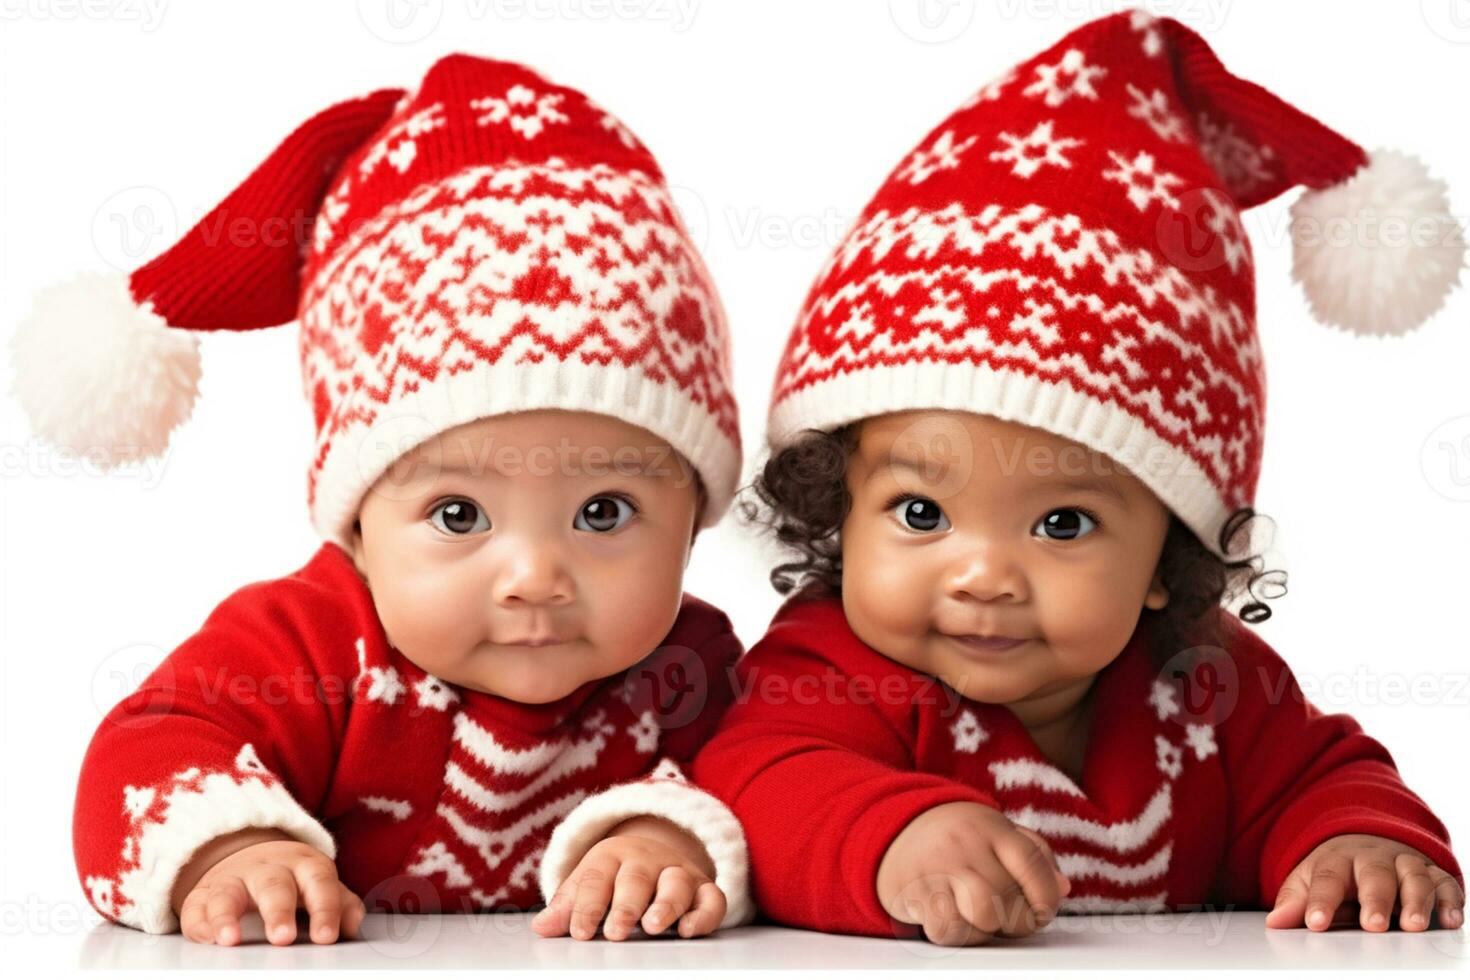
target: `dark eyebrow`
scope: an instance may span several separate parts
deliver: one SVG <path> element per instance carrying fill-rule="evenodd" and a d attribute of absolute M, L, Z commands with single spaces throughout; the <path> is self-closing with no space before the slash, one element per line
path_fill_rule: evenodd
<path fill-rule="evenodd" d="M 1128 500 L 1119 487 L 1114 483 L 1099 477 L 1077 476 L 1079 477 L 1038 478 L 1038 489 L 1061 491 L 1090 492 L 1111 498 L 1122 508 L 1128 509 Z M 890 468 L 901 468 L 913 472 L 922 478 L 928 476 L 925 465 L 920 462 L 904 458 L 891 458 L 888 462 Z M 885 469 L 881 466 L 874 466 L 864 482 L 869 481 Z"/>

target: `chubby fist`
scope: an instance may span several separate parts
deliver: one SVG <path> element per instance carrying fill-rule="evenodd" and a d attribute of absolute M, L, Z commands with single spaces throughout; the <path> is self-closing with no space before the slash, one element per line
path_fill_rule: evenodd
<path fill-rule="evenodd" d="M 234 945 L 240 941 L 240 917 L 256 908 L 264 921 L 266 937 L 274 945 L 290 945 L 297 937 L 296 909 L 304 908 L 309 916 L 309 938 L 316 943 L 332 944 L 341 936 L 355 938 L 365 914 L 363 902 L 340 882 L 334 862 L 316 849 L 277 830 L 252 828 L 215 839 L 196 852 L 175 883 L 171 905 L 179 917 L 183 936 L 196 942 Z"/>
<path fill-rule="evenodd" d="M 713 880 L 714 867 L 700 842 L 670 822 L 654 817 L 635 817 L 612 828 L 608 836 L 589 849 L 546 906 L 532 920 L 533 931 L 548 938 L 567 935 L 584 940 L 594 938 L 606 912 L 603 935 L 610 940 L 627 939 L 636 923 L 649 935 L 657 935 L 677 921 L 677 935 L 688 939 L 709 933 L 717 928 L 726 914 L 726 896 Z"/>
<path fill-rule="evenodd" d="M 888 847 L 878 869 L 875 885 L 881 905 L 895 920 L 920 925 L 929 941 L 943 945 L 975 945 L 995 935 L 1018 937 L 1030 935 L 1053 918 L 1070 885 L 1044 838 L 1029 829 L 1016 825 L 995 808 L 972 802 L 951 802 L 926 810 L 904 827 Z"/>
<path fill-rule="evenodd" d="M 1454 878 L 1416 849 L 1390 839 L 1370 834 L 1347 834 L 1329 838 L 1307 855 L 1283 882 L 1265 924 L 1269 928 L 1294 928 L 1303 925 L 1320 932 L 1352 915 L 1347 899 L 1355 899 L 1359 907 L 1356 918 L 1362 930 L 1386 932 L 1396 911 L 1401 930 L 1418 932 L 1429 927 L 1434 912 L 1441 927 L 1458 928 L 1464 923 L 1464 892 Z"/>

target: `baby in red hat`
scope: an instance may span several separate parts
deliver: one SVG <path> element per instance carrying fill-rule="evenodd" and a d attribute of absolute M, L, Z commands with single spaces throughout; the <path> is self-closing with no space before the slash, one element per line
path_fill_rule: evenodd
<path fill-rule="evenodd" d="M 1251 256 L 1238 213 L 1302 183 L 1311 188 L 1294 206 L 1297 276 L 1322 319 L 1361 331 L 1401 331 L 1433 313 L 1458 277 L 1464 252 L 1440 185 L 1410 156 L 1363 150 L 1259 87 L 1228 73 L 1199 36 L 1177 22 L 1129 12 L 1091 22 L 980 90 L 894 169 L 813 285 L 780 362 L 769 420 L 769 449 L 752 508 L 796 553 L 771 576 L 787 600 L 737 669 L 737 701 L 695 760 L 693 778 L 730 804 L 748 835 L 753 894 L 763 913 L 798 927 L 962 944 L 1031 933 L 1060 911 L 1265 907 L 1268 926 L 1325 929 L 1352 898 L 1364 930 L 1463 924 L 1463 880 L 1444 825 L 1401 780 L 1386 749 L 1346 714 L 1325 714 L 1304 699 L 1287 663 L 1250 629 L 1280 589 L 1249 542 L 1265 405 Z M 1246 598 L 1236 617 L 1221 602 Z"/>
<path fill-rule="evenodd" d="M 116 923 L 228 945 L 240 941 L 240 916 L 257 908 L 271 943 L 294 942 L 301 907 L 314 943 L 355 935 L 366 909 L 462 911 L 521 909 L 551 901 L 535 925 L 541 935 L 594 936 L 616 880 L 618 900 L 602 934 L 621 940 L 635 927 L 693 937 L 750 918 L 742 828 L 721 802 L 690 784 L 682 769 L 732 699 L 728 669 L 742 650 L 725 614 L 681 590 L 692 541 L 728 509 L 741 464 L 727 325 L 710 277 L 679 219 L 655 158 L 625 126 L 585 97 L 522 66 L 457 55 L 436 62 L 416 91 L 386 90 L 335 105 L 307 121 L 178 244 L 121 283 L 102 279 L 49 291 L 16 336 L 17 392 L 41 435 L 120 460 L 157 454 L 190 411 L 199 375 L 197 330 L 249 330 L 299 319 L 303 378 L 317 433 L 307 481 L 311 515 L 324 543 L 303 568 L 234 592 L 98 728 L 82 766 L 74 818 L 76 864 L 91 904 Z"/>

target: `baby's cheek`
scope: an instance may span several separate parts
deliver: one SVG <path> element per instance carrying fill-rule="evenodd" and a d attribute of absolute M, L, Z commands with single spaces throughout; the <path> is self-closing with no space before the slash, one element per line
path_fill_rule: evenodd
<path fill-rule="evenodd" d="M 643 658 L 657 648 L 670 631 L 678 615 L 683 593 L 682 566 L 677 559 L 660 560 L 659 556 L 651 556 L 630 568 L 595 571 L 584 577 L 579 590 L 587 608 L 586 632 L 608 675 L 621 670 Z"/>
<path fill-rule="evenodd" d="M 428 672 L 438 674 L 485 637 L 474 635 L 483 621 L 477 613 L 488 599 L 474 590 L 465 578 L 418 573 L 405 576 L 387 575 L 374 582 L 373 596 L 390 642 L 411 661 Z"/>
<path fill-rule="evenodd" d="M 1075 575 L 1065 586 L 1047 591 L 1041 611 L 1042 629 L 1052 653 L 1076 676 L 1096 672 L 1117 656 L 1128 642 L 1143 606 L 1113 580 Z"/>

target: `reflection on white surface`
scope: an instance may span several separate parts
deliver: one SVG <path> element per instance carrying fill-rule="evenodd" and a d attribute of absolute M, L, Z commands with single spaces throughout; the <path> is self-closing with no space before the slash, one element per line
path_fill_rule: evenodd
<path fill-rule="evenodd" d="M 1033 937 L 964 948 L 939 947 L 922 941 L 841 936 L 763 925 L 749 926 L 694 940 L 641 937 L 621 942 L 541 939 L 529 929 L 529 914 L 368 916 L 362 940 L 324 947 L 303 943 L 282 949 L 265 944 L 258 916 L 246 921 L 242 946 L 221 948 L 190 943 L 178 935 L 151 936 L 107 923 L 84 935 L 79 965 L 90 968 L 457 968 L 492 967 L 577 969 L 882 968 L 892 969 L 1193 967 L 1434 968 L 1470 971 L 1470 952 L 1464 929 L 1372 934 L 1345 928 L 1325 932 L 1266 930 L 1263 912 L 1200 911 L 1195 913 L 1063 916 Z"/>

